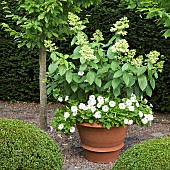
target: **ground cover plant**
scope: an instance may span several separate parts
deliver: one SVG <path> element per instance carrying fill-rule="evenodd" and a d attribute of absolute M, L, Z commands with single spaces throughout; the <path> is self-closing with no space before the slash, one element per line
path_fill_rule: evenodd
<path fill-rule="evenodd" d="M 169 154 L 170 146 L 170 137 L 161 137 L 163 138 L 158 138 L 145 141 L 132 147 L 123 153 L 123 154 L 117 161 L 114 166 L 112 170 L 147 170 L 169 170 L 170 168 L 170 161 L 169 163 L 170 157 L 170 152 Z"/>
<path fill-rule="evenodd" d="M 0 118 L 0 169 L 7 169 L 14 170 L 18 169 L 23 170 L 21 169 L 28 170 L 61 170 L 63 161 L 62 158 L 60 151 L 56 143 L 44 132 L 30 123 L 26 123 L 18 120 L 6 119 Z"/>

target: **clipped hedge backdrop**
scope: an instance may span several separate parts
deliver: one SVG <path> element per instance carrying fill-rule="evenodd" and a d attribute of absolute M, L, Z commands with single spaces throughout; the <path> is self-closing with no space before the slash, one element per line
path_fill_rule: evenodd
<path fill-rule="evenodd" d="M 160 76 L 156 83 L 156 89 L 154 90 L 152 98 L 150 99 L 153 104 L 155 109 L 159 111 L 169 112 L 170 110 L 170 44 L 170 38 L 166 39 L 163 37 L 161 32 L 163 28 L 159 26 L 152 20 L 146 20 L 144 14 L 127 9 L 125 5 L 119 5 L 119 0 L 103 0 L 103 3 L 99 6 L 93 6 L 87 9 L 83 9 L 81 13 L 79 14 L 82 19 L 87 17 L 89 20 L 86 31 L 88 35 L 92 35 L 96 29 L 100 29 L 103 33 L 107 40 L 112 36 L 109 32 L 111 25 L 122 17 L 127 16 L 130 21 L 130 27 L 128 30 L 128 34 L 125 38 L 127 39 L 129 43 L 131 48 L 137 49 L 137 54 L 142 54 L 147 53 L 152 50 L 157 50 L 162 54 L 166 56 L 164 70 Z M 38 77 L 39 73 L 38 54 L 38 50 L 30 51 L 25 47 L 17 50 L 17 45 L 12 38 L 7 35 L 1 28 L 0 30 L 0 77 L 1 81 L 0 86 L 0 99 L 7 100 L 37 101 L 39 100 L 39 83 Z M 68 36 L 67 41 L 61 42 L 56 42 L 61 52 L 69 53 L 71 49 L 70 46 L 70 38 Z M 0 22 L 7 22 L 12 25 L 13 25 L 12 21 L 8 20 L 3 16 L 2 10 L 0 7 Z M 15 9 L 16 5 L 16 1 L 9 0 L 11 8 Z"/>

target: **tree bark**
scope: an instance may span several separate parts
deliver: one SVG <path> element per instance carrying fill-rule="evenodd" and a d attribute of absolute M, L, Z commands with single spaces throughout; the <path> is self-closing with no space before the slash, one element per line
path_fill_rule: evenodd
<path fill-rule="evenodd" d="M 40 68 L 39 73 L 39 78 L 40 94 L 40 100 L 39 111 L 40 127 L 42 130 L 47 131 L 48 127 L 47 126 L 47 102 L 46 85 L 46 55 L 47 55 L 45 46 L 42 46 L 39 51 L 39 64 Z"/>

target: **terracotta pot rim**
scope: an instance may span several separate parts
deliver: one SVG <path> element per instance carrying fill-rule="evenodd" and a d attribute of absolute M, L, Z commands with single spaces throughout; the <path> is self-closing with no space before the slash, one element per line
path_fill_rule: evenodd
<path fill-rule="evenodd" d="M 92 124 L 84 122 L 82 123 L 77 122 L 76 124 L 81 126 L 90 127 L 99 128 L 103 128 L 102 124 L 100 122 L 99 124 L 95 122 Z M 111 126 L 113 127 L 120 128 L 118 127 L 124 127 L 122 126 L 116 127 L 118 126 L 116 126 Z M 128 128 L 129 124 L 128 126 L 127 124 L 125 128 Z"/>

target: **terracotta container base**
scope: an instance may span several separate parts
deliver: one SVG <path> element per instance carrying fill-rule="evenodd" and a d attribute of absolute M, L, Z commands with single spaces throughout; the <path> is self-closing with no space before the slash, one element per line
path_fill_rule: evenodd
<path fill-rule="evenodd" d="M 107 163 L 116 161 L 119 156 L 120 150 L 109 152 L 92 152 L 94 151 L 85 150 L 85 158 L 90 161 L 98 163 Z"/>

